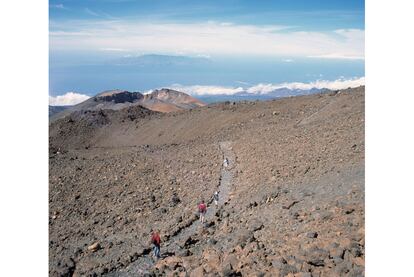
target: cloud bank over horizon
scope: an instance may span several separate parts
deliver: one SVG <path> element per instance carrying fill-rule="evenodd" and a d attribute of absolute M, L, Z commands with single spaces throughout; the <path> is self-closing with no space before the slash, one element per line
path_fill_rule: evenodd
<path fill-rule="evenodd" d="M 119 87 L 131 90 L 145 91 L 163 86 L 187 86 L 189 93 L 202 94 L 264 93 L 283 85 L 303 87 L 319 78 L 326 80 L 348 79 L 365 75 L 365 1 L 236 1 L 237 5 L 232 1 L 171 1 L 79 0 L 69 1 L 49 0 L 49 89 L 52 96 L 75 90 L 89 95 L 110 88 Z"/>
<path fill-rule="evenodd" d="M 170 88 L 184 92 L 195 96 L 200 95 L 230 95 L 243 92 L 254 94 L 266 94 L 278 89 L 286 88 L 293 90 L 310 90 L 314 88 L 319 89 L 325 89 L 336 90 L 357 87 L 365 84 L 365 77 L 359 77 L 361 78 L 343 79 L 343 78 L 332 81 L 322 80 L 307 83 L 299 82 L 295 82 L 275 84 L 267 83 L 261 83 L 248 87 L 244 87 L 240 86 L 236 87 L 224 86 L 203 86 L 199 85 L 189 86 L 184 86 L 177 84 L 170 86 Z"/>
<path fill-rule="evenodd" d="M 224 86 L 195 85 L 187 86 L 175 84 L 168 86 L 168 88 L 184 92 L 194 96 L 217 95 L 231 95 L 244 92 L 247 93 L 260 95 L 261 94 L 266 94 L 276 90 L 284 88 L 294 90 L 299 90 L 324 89 L 337 90 L 356 87 L 365 85 L 365 77 L 358 77 L 360 78 L 344 79 L 339 79 L 331 81 L 323 80 L 315 80 L 317 81 L 307 83 L 297 82 L 275 84 L 267 83 L 260 83 L 249 87 L 236 86 L 238 87 Z M 54 106 L 76 105 L 90 98 L 92 96 L 74 92 L 69 92 L 62 95 L 56 96 L 49 96 L 49 105 Z M 154 90 L 143 92 L 145 94 L 150 93 Z"/>
<path fill-rule="evenodd" d="M 66 106 L 75 105 L 80 103 L 90 98 L 90 96 L 84 94 L 73 92 L 68 92 L 63 95 L 55 96 L 50 96 L 49 94 L 49 105 L 54 106 Z"/>
<path fill-rule="evenodd" d="M 244 55 L 281 56 L 318 57 L 338 59 L 364 59 L 364 49 L 365 31 L 361 29 L 339 29 L 327 31 L 313 31 L 297 30 L 294 26 L 234 24 L 227 22 L 218 22 L 214 21 L 185 23 L 145 22 L 134 20 L 79 20 L 66 23 L 50 22 L 50 51 L 111 51 L 147 54 L 148 53 L 164 53 L 186 55 Z"/>

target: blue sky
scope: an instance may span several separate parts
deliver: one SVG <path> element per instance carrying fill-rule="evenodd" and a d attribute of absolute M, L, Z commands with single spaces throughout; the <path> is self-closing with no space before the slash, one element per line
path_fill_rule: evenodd
<path fill-rule="evenodd" d="M 50 20 L 94 20 L 98 18 L 105 19 L 133 19 L 157 21 L 189 22 L 215 20 L 221 22 L 230 22 L 238 24 L 268 24 L 296 26 L 302 30 L 331 30 L 349 28 L 364 29 L 364 1 L 347 0 L 339 1 L 286 0 L 270 1 L 196 1 L 140 0 L 136 1 L 120 0 L 79 0 L 59 1 L 51 0 L 50 5 Z"/>
<path fill-rule="evenodd" d="M 179 85 L 183 87 L 197 86 L 234 87 L 243 82 L 252 86 L 265 83 L 310 82 L 321 80 L 356 79 L 364 76 L 365 7 L 363 1 L 182 1 L 81 0 L 53 1 L 49 4 L 50 84 L 50 95 L 55 96 L 71 91 L 92 95 L 104 89 L 119 88 L 144 91 L 162 86 Z M 210 59 L 203 66 L 191 64 L 165 67 L 162 72 L 155 66 L 130 63 L 120 67 L 118 59 L 126 59 L 149 54 L 161 55 L 157 59 L 170 56 L 184 56 Z"/>

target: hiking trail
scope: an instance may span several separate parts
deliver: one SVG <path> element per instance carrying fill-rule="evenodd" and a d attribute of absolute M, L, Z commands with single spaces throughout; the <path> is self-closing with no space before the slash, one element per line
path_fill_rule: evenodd
<path fill-rule="evenodd" d="M 231 141 L 219 142 L 219 147 L 222 153 L 221 165 L 220 182 L 218 188 L 219 194 L 218 209 L 214 204 L 212 198 L 207 200 L 206 203 L 208 205 L 204 226 L 214 219 L 217 210 L 224 206 L 229 199 L 230 193 L 232 189 L 232 180 L 233 176 L 232 172 L 235 162 L 235 156 L 232 150 Z M 142 254 L 133 262 L 124 268 L 117 271 L 109 272 L 106 276 L 116 277 L 123 276 L 141 276 L 150 273 L 155 263 L 152 257 L 152 247 L 143 250 Z M 203 225 L 197 218 L 189 226 L 184 228 L 179 232 L 167 240 L 162 242 L 161 247 L 161 257 L 163 258 L 175 255 L 176 252 L 181 249 L 180 245 L 183 241 L 193 237 Z M 229 163 L 227 167 L 224 166 L 223 162 L 226 157 Z"/>

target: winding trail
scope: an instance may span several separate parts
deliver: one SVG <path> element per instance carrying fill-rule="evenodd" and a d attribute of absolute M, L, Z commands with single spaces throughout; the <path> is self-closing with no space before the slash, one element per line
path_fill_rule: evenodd
<path fill-rule="evenodd" d="M 217 209 L 213 203 L 213 199 L 207 202 L 208 206 L 205 218 L 207 223 L 213 221 L 217 210 L 224 206 L 229 199 L 230 193 L 232 189 L 232 180 L 233 176 L 231 171 L 234 167 L 235 160 L 235 156 L 232 150 L 231 141 L 219 142 L 219 147 L 222 153 L 222 163 L 226 157 L 230 164 L 226 167 L 222 164 L 219 186 L 218 185 L 219 197 L 219 204 Z M 130 263 L 127 267 L 123 268 L 118 271 L 108 273 L 106 276 L 116 277 L 123 276 L 142 276 L 149 273 L 154 265 L 154 261 L 152 257 L 152 253 L 151 249 L 144 249 L 143 253 L 134 262 Z M 182 247 L 178 246 L 183 243 L 186 239 L 193 237 L 203 225 L 199 220 L 195 220 L 187 227 L 182 229 L 180 232 L 169 238 L 169 240 L 164 242 L 161 248 L 161 254 L 163 258 L 174 255 Z"/>
<path fill-rule="evenodd" d="M 220 142 L 219 145 L 221 150 L 223 154 L 223 162 L 226 157 L 230 164 L 226 167 L 222 166 L 220 184 L 218 188 L 219 192 L 219 207 L 223 206 L 227 202 L 229 198 L 230 193 L 232 189 L 232 178 L 233 176 L 231 171 L 234 167 L 235 161 L 235 156 L 232 150 L 231 143 L 228 141 L 224 142 Z M 207 213 L 207 220 L 209 215 L 209 211 L 213 210 L 213 209 L 209 209 Z M 216 212 L 214 207 L 213 215 Z"/>

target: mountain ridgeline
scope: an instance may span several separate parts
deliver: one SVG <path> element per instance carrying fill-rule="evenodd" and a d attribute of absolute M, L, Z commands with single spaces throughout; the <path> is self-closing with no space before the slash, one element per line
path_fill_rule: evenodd
<path fill-rule="evenodd" d="M 141 106 L 153 111 L 165 113 L 191 109 L 204 106 L 205 104 L 185 93 L 169 89 L 159 89 L 145 95 L 139 92 L 131 92 L 123 90 L 111 90 L 105 91 L 81 103 L 67 108 L 60 112 L 50 114 L 51 116 L 51 121 L 67 116 L 72 113 L 78 111 L 116 110 L 120 110 L 127 107 L 134 106 Z"/>

